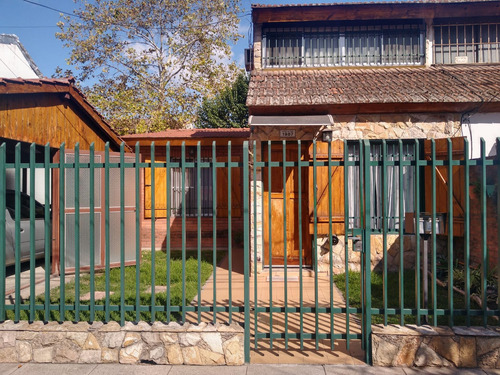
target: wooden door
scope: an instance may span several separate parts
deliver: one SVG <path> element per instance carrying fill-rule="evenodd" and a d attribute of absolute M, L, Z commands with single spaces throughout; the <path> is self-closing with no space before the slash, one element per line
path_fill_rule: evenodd
<path fill-rule="evenodd" d="M 299 189 L 299 170 L 297 166 L 289 166 L 284 169 L 280 166 L 271 166 L 271 168 L 263 168 L 264 212 L 264 264 L 268 266 L 272 260 L 272 266 L 284 264 L 286 250 L 287 265 L 300 265 L 301 247 L 303 265 L 311 265 L 311 239 L 309 235 L 307 190 L 308 170 L 304 167 L 300 169 L 301 189 Z M 274 142 L 271 146 L 271 162 L 283 162 L 283 144 Z M 298 162 L 299 152 L 297 144 L 286 144 L 285 161 L 291 161 Z M 263 148 L 263 158 L 265 162 L 269 161 L 269 151 L 266 143 Z M 302 160 L 306 159 L 307 147 L 302 145 L 301 156 Z M 302 231 L 302 242 L 300 239 L 300 227 Z M 282 175 L 285 170 L 285 177 Z"/>

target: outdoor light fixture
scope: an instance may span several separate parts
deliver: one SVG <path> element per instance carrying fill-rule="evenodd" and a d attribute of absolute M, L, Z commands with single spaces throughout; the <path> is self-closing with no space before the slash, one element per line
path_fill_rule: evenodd
<path fill-rule="evenodd" d="M 322 133 L 322 141 L 325 142 L 332 142 L 333 135 L 333 131 L 331 130 L 324 130 Z"/>

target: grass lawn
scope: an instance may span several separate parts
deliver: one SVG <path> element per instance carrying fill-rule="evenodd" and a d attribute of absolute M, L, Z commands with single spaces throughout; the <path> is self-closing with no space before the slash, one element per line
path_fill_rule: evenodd
<path fill-rule="evenodd" d="M 172 251 L 170 263 L 170 300 L 171 306 L 180 306 L 182 302 L 182 255 L 180 251 Z M 198 260 L 196 251 L 186 251 L 185 276 L 185 304 L 189 305 L 198 292 Z M 151 306 L 152 255 L 151 251 L 142 251 L 139 273 L 140 277 L 140 286 L 139 290 L 141 305 Z M 157 251 L 155 255 L 155 270 L 154 274 L 155 286 L 155 306 L 166 306 L 166 290 L 167 280 L 166 276 L 167 268 L 166 256 L 164 252 Z M 135 305 L 136 299 L 136 266 L 125 266 L 125 305 Z M 119 268 L 110 269 L 109 277 L 110 293 L 110 305 L 120 305 L 120 291 L 121 281 Z M 202 251 L 201 262 L 201 285 L 203 285 L 213 272 L 213 253 L 209 251 Z M 90 301 L 84 301 L 81 297 L 90 292 L 90 275 L 86 273 L 80 276 L 80 305 L 90 305 Z M 74 305 L 76 285 L 73 280 L 65 285 L 65 299 L 66 305 Z M 95 291 L 105 291 L 106 279 L 104 270 L 95 272 Z M 60 287 L 51 290 L 50 294 L 51 304 L 60 304 Z M 75 311 L 67 311 L 64 320 L 69 321 L 75 320 Z M 135 321 L 136 316 L 135 311 L 127 311 L 125 320 Z M 156 312 L 155 320 L 166 321 L 166 312 Z M 89 319 L 90 311 L 80 311 L 80 320 L 84 321 Z M 147 321 L 151 319 L 151 312 L 141 312 L 141 320 Z M 96 311 L 95 321 L 104 320 L 105 316 L 103 311 Z M 59 321 L 59 311 L 54 309 L 51 313 L 51 320 Z M 117 310 L 110 313 L 111 320 L 120 320 L 120 314 Z M 36 297 L 36 304 L 43 304 L 45 299 L 43 294 Z M 21 320 L 26 320 L 30 317 L 28 311 L 21 311 Z M 226 252 L 217 252 L 217 265 L 223 258 Z M 37 320 L 44 320 L 44 311 L 37 311 Z M 95 305 L 105 305 L 105 298 L 95 301 Z M 14 311 L 7 311 L 8 319 L 14 319 Z M 173 313 L 170 318 L 176 321 L 179 317 L 179 313 Z"/>
<path fill-rule="evenodd" d="M 352 307 L 361 307 L 361 273 L 351 271 L 349 274 L 349 302 Z M 388 308 L 399 308 L 400 304 L 399 299 L 399 274 L 396 272 L 388 272 L 388 284 L 387 304 Z M 405 308 L 415 308 L 415 273 L 411 270 L 404 271 L 404 304 Z M 383 278 L 382 273 L 376 272 L 372 272 L 371 276 L 372 280 L 372 308 L 383 308 Z M 443 287 L 437 286 L 437 306 L 444 309 L 448 309 L 448 289 Z M 465 309 L 464 295 L 454 292 L 454 309 Z M 334 275 L 334 281 L 336 285 L 343 293 L 345 299 L 345 274 Z M 455 313 L 454 320 L 454 325 L 465 325 L 466 321 L 464 315 L 460 316 Z M 400 324 L 400 315 L 388 315 L 388 323 L 393 324 Z M 449 325 L 449 316 L 438 316 L 438 325 Z M 405 324 L 416 324 L 416 316 L 405 315 Z M 476 316 L 471 318 L 471 325 L 482 325 L 482 317 Z M 372 315 L 373 323 L 383 323 L 384 319 L 383 315 Z M 429 308 L 432 308 L 432 283 L 429 279 Z M 489 324 L 498 325 L 498 321 L 489 318 Z M 479 309 L 479 307 L 471 300 L 471 309 Z M 429 322 L 432 322 L 432 317 L 429 315 Z M 423 308 L 422 299 L 421 300 L 421 308 Z"/>

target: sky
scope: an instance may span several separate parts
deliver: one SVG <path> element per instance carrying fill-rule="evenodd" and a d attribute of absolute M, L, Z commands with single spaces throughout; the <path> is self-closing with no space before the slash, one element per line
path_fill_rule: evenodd
<path fill-rule="evenodd" d="M 65 63 L 70 54 L 70 50 L 64 47 L 61 41 L 56 38 L 55 33 L 60 30 L 56 25 L 61 18 L 59 12 L 33 4 L 33 2 L 65 12 L 71 13 L 75 6 L 73 0 L 0 0 L 0 34 L 16 34 L 44 76 L 48 77 L 52 76 L 58 66 L 64 70 L 72 68 Z M 243 0 L 243 8 L 239 31 L 244 36 L 232 48 L 233 53 L 232 58 L 240 67 L 244 68 L 243 48 L 248 48 L 249 42 L 248 33 L 251 22 L 250 11 L 250 3 L 257 3 L 276 4 L 293 2 L 288 0 L 265 0 L 259 1 Z"/>

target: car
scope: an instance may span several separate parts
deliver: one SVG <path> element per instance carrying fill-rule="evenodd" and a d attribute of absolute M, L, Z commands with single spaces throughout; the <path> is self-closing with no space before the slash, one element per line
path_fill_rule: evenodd
<path fill-rule="evenodd" d="M 15 264 L 15 233 L 16 229 L 15 220 L 15 190 L 6 190 L 6 211 L 5 215 L 6 223 L 6 257 L 5 261 L 7 266 Z M 30 196 L 21 192 L 20 197 L 20 257 L 22 262 L 30 259 L 30 233 L 31 229 L 30 218 Z M 45 206 L 35 200 L 35 215 L 34 219 L 35 229 L 35 258 L 39 259 L 44 257 L 45 245 Z"/>

